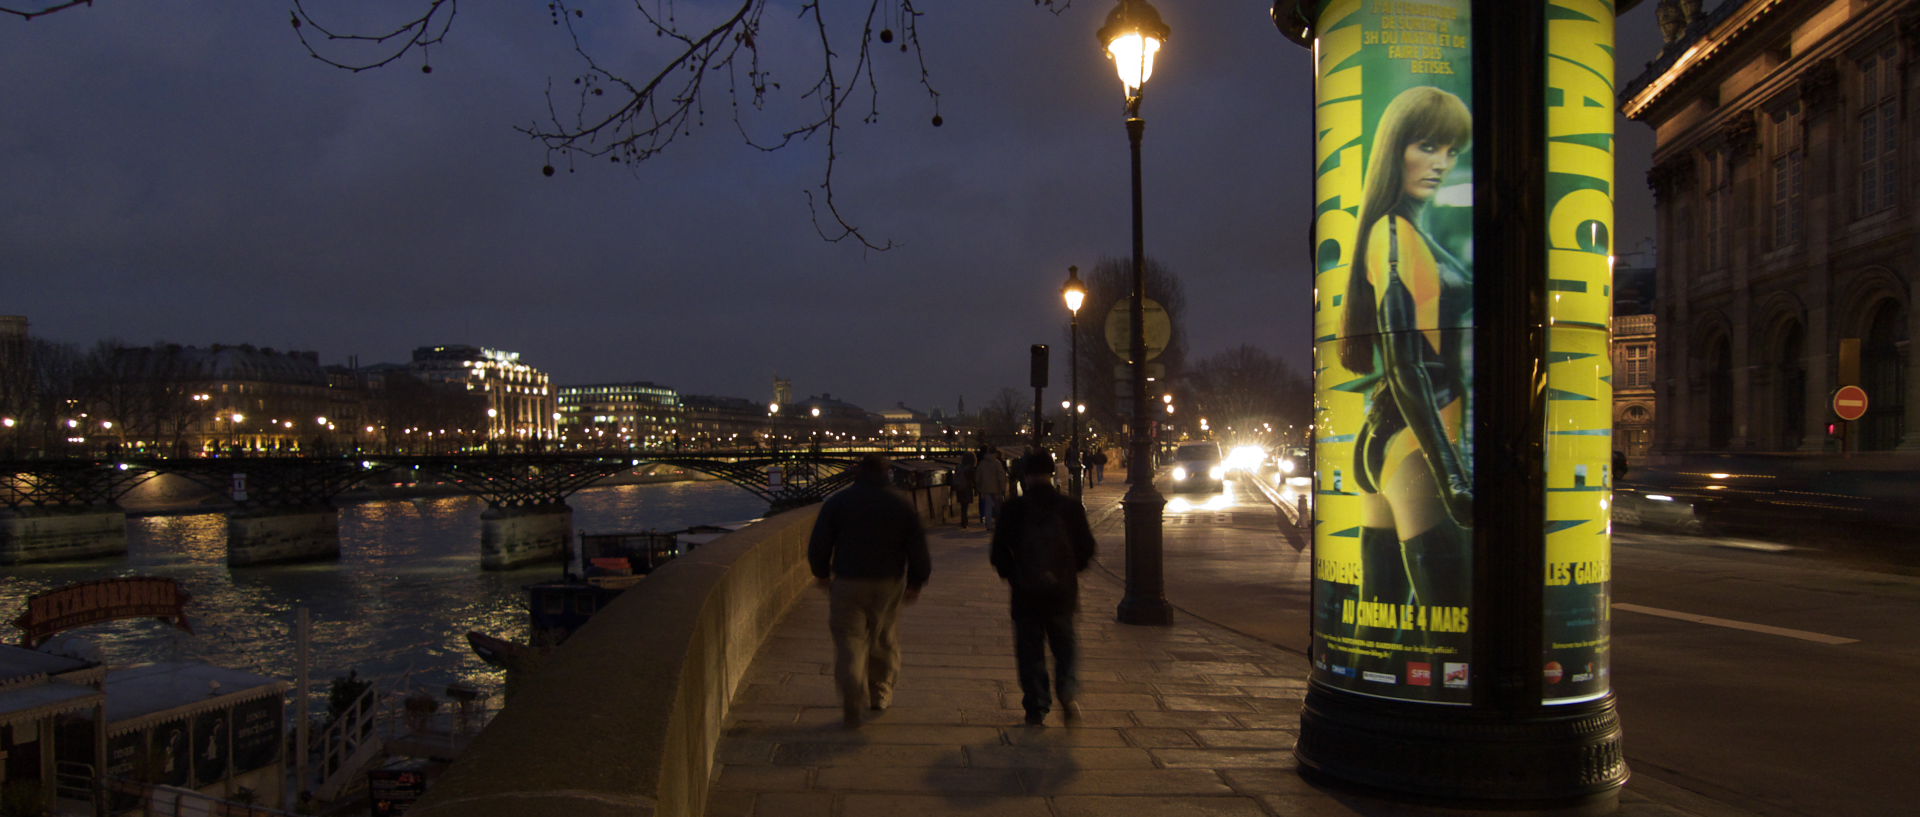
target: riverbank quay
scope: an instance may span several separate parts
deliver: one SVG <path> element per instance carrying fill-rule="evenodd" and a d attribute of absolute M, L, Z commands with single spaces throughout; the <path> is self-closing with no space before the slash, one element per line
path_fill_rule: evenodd
<path fill-rule="evenodd" d="M 810 588 L 803 555 L 812 517 L 806 509 L 778 516 L 666 567 L 649 579 L 651 592 L 616 601 L 556 655 L 557 674 L 541 673 L 411 813 L 431 817 L 672 815 L 864 817 L 868 815 L 1229 815 L 1462 815 L 1476 812 L 1396 802 L 1314 785 L 1300 775 L 1292 755 L 1308 673 L 1305 657 L 1197 617 L 1177 605 L 1173 627 L 1125 627 L 1111 620 L 1123 588 L 1102 569 L 1083 574 L 1081 719 L 1067 726 L 1055 712 L 1044 727 L 1023 726 L 1004 588 L 987 563 L 988 533 L 944 527 L 929 531 L 935 571 L 924 595 L 902 617 L 905 670 L 892 707 L 853 731 L 840 724 L 824 595 Z M 1635 781 L 1622 793 L 1614 813 L 1628 817 L 1724 817 L 1689 794 Z M 1122 561 L 1119 503 L 1125 485 L 1112 480 L 1086 494 L 1106 564 Z M 1221 530 L 1219 536 L 1275 535 Z"/>
<path fill-rule="evenodd" d="M 1306 657 L 1196 617 L 1177 605 L 1173 627 L 1128 627 L 1112 620 L 1123 586 L 1105 569 L 1082 573 L 1080 720 L 1066 725 L 1055 711 L 1043 727 L 1024 726 L 1004 585 L 990 570 L 985 531 L 946 529 L 932 534 L 933 580 L 902 620 L 904 667 L 893 706 L 855 730 L 842 726 L 833 679 L 824 594 L 805 592 L 770 635 L 734 699 L 709 786 L 707 817 L 852 817 L 974 815 L 1053 817 L 1360 815 L 1375 817 L 1484 813 L 1393 801 L 1315 785 L 1300 775 L 1292 753 L 1309 669 Z M 1085 492 L 1105 567 L 1118 568 L 1124 554 L 1119 503 L 1125 483 L 1111 481 Z M 1720 815 L 1710 808 L 1694 811 L 1685 793 L 1630 783 L 1612 813 L 1629 817 Z M 1261 535 L 1222 528 L 1219 537 Z"/>

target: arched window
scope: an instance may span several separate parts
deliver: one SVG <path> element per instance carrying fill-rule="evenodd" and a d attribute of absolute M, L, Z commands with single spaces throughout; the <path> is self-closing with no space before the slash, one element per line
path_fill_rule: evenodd
<path fill-rule="evenodd" d="M 1786 326 L 1780 334 L 1776 367 L 1776 415 L 1779 421 L 1775 441 L 1778 450 L 1787 451 L 1798 449 L 1802 443 L 1806 421 L 1806 392 L 1807 376 L 1804 358 L 1804 328 L 1796 322 Z"/>
<path fill-rule="evenodd" d="M 1730 445 L 1734 420 L 1732 369 L 1730 349 L 1726 336 L 1718 336 L 1708 343 L 1705 359 L 1707 367 L 1707 444 L 1710 449 L 1725 450 Z"/>
<path fill-rule="evenodd" d="M 1889 450 L 1898 444 L 1903 433 L 1906 323 L 1905 309 L 1896 302 L 1887 299 L 1874 307 L 1864 335 L 1861 353 L 1861 385 L 1869 396 L 1868 413 L 1861 418 L 1860 445 L 1862 450 Z"/>

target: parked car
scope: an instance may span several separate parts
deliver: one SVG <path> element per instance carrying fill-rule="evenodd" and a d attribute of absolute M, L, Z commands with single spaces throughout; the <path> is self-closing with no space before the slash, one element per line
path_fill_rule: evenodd
<path fill-rule="evenodd" d="M 1171 475 L 1172 490 L 1176 492 L 1218 491 L 1222 489 L 1226 470 L 1221 450 L 1217 443 L 1211 441 L 1183 443 L 1175 450 Z"/>

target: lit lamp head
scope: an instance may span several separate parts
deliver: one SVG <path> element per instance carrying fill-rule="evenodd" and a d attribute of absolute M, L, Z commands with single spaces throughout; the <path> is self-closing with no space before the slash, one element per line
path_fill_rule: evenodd
<path fill-rule="evenodd" d="M 1170 30 L 1153 7 L 1144 0 L 1121 0 L 1096 34 L 1114 65 L 1130 101 L 1136 99 L 1152 72 L 1154 58 L 1166 40 Z"/>
<path fill-rule="evenodd" d="M 1077 266 L 1069 266 L 1070 275 L 1062 290 L 1062 294 L 1068 309 L 1075 317 L 1083 304 L 1087 293 L 1086 289 L 1077 274 Z"/>

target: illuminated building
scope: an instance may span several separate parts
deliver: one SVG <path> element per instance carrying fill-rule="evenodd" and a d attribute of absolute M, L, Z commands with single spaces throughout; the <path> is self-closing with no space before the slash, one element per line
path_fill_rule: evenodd
<path fill-rule="evenodd" d="M 676 390 L 648 382 L 628 382 L 559 387 L 558 393 L 560 439 L 570 447 L 598 448 L 611 447 L 652 449 L 670 446 L 678 441 L 686 411 Z"/>
<path fill-rule="evenodd" d="M 1658 58 L 1619 97 L 1624 114 L 1655 129 L 1657 145 L 1648 181 L 1655 192 L 1659 246 L 1657 322 L 1666 338 L 1657 346 L 1654 370 L 1658 406 L 1653 443 L 1657 455 L 1712 451 L 1813 452 L 1837 450 L 1839 442 L 1828 435 L 1830 394 L 1841 385 L 1861 385 L 1869 395 L 1869 411 L 1851 430 L 1851 447 L 1866 451 L 1920 448 L 1920 363 L 1908 344 L 1916 331 L 1915 299 L 1920 296 L 1920 203 L 1914 195 L 1920 144 L 1910 129 L 1920 42 L 1920 0 L 1727 0 L 1703 16 L 1697 3 L 1665 1 L 1659 10 L 1669 40 Z"/>
<path fill-rule="evenodd" d="M 1636 463 L 1651 453 L 1656 402 L 1654 386 L 1654 362 L 1657 345 L 1657 317 L 1654 313 L 1656 268 L 1650 240 L 1639 251 L 1621 254 L 1614 265 L 1614 313 L 1612 327 L 1614 448 Z"/>
<path fill-rule="evenodd" d="M 160 344 L 147 347 L 114 347 L 81 386 L 90 440 L 108 440 L 123 450 L 155 450 L 161 453 L 310 453 L 335 442 L 342 410 L 363 414 L 364 393 L 343 382 L 338 388 L 314 351 L 278 351 L 249 345 L 200 347 Z"/>
<path fill-rule="evenodd" d="M 768 405 L 743 398 L 706 395 L 685 395 L 683 401 L 685 412 L 682 438 L 686 444 L 703 448 L 745 446 L 749 447 L 765 444 L 779 445 L 784 437 L 774 430 L 775 423 L 788 423 L 788 407 L 782 407 L 780 415 L 770 415 Z"/>
<path fill-rule="evenodd" d="M 520 361 L 520 353 L 463 345 L 417 347 L 408 368 L 417 378 L 429 383 L 461 384 L 468 391 L 483 395 L 487 399 L 487 439 L 524 443 L 556 439 L 558 404 L 549 375 Z"/>
<path fill-rule="evenodd" d="M 903 403 L 896 403 L 897 408 L 883 410 L 877 413 L 881 424 L 880 433 L 883 439 L 897 440 L 904 439 L 939 438 L 949 426 L 937 413 L 931 415 L 908 407 Z"/>

